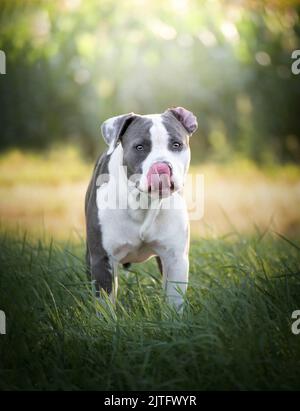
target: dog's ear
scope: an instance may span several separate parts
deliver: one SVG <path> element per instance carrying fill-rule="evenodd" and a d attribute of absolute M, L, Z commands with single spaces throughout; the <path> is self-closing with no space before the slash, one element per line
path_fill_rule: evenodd
<path fill-rule="evenodd" d="M 197 130 L 198 126 L 197 119 L 193 113 L 182 107 L 177 107 L 175 108 L 170 108 L 166 111 L 173 113 L 172 114 L 183 126 L 188 132 L 191 135 Z"/>
<path fill-rule="evenodd" d="M 105 142 L 109 145 L 109 149 L 107 154 L 111 154 L 117 145 L 119 143 L 120 139 L 127 129 L 136 116 L 134 113 L 129 113 L 127 114 L 121 115 L 110 118 L 103 122 L 101 126 L 101 132 Z"/>

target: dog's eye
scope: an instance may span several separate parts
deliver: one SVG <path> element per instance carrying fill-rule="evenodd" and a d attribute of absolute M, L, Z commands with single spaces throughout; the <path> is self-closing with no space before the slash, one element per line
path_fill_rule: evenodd
<path fill-rule="evenodd" d="M 173 142 L 172 144 L 172 148 L 177 149 L 178 149 L 183 145 L 181 143 L 177 142 Z"/>
<path fill-rule="evenodd" d="M 137 145 L 136 148 L 137 151 L 143 151 L 144 148 L 143 145 Z"/>

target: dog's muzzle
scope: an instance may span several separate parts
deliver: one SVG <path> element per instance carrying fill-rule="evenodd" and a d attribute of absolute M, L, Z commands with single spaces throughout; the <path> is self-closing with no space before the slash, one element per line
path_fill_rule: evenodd
<path fill-rule="evenodd" d="M 158 193 L 165 196 L 170 195 L 174 188 L 174 184 L 172 180 L 172 169 L 170 164 L 165 162 L 155 162 L 150 168 L 147 174 L 148 192 L 151 193 Z"/>

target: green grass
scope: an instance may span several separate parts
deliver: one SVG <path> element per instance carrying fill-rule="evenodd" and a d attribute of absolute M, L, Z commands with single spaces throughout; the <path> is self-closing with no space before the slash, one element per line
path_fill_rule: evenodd
<path fill-rule="evenodd" d="M 0 239 L 0 309 L 5 311 L 7 318 L 7 336 L 0 335 L 0 389 L 36 389 L 163 390 L 191 390 L 234 389 L 243 390 L 300 389 L 300 337 L 291 333 L 291 312 L 300 308 L 300 250 L 298 245 L 274 234 L 260 235 L 250 238 L 235 235 L 225 238 L 200 240 L 192 243 L 190 283 L 184 315 L 180 317 L 165 304 L 159 275 L 154 262 L 134 266 L 127 280 L 121 272 L 118 307 L 102 308 L 102 316 L 96 316 L 96 304 L 85 276 L 83 243 L 73 242 L 62 244 L 29 241 L 24 237 L 1 234 Z"/>

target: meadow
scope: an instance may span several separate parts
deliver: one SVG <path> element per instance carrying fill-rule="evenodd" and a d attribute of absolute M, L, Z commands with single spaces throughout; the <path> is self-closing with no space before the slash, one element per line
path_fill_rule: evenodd
<path fill-rule="evenodd" d="M 185 390 L 299 390 L 300 362 L 299 337 L 291 333 L 291 313 L 300 307 L 299 255 L 300 245 L 275 235 L 261 233 L 250 239 L 236 235 L 231 240 L 218 238 L 192 241 L 190 283 L 183 317 L 166 306 L 161 288 L 161 279 L 153 262 L 133 267 L 127 278 L 121 273 L 119 299 L 116 307 L 96 303 L 89 283 L 85 277 L 84 256 L 84 245 L 71 242 L 59 245 L 53 242 L 30 241 L 24 237 L 1 235 L 0 262 L 1 267 L 0 288 L 1 307 L 7 314 L 7 335 L 0 337 L 0 389 L 45 390 Z"/>
<path fill-rule="evenodd" d="M 233 162 L 229 165 L 205 164 L 191 167 L 192 172 L 201 169 L 206 177 L 204 221 L 193 222 L 190 258 L 190 281 L 184 313 L 180 316 L 166 305 L 161 287 L 161 278 L 153 260 L 141 265 L 133 265 L 127 277 L 121 272 L 119 295 L 116 307 L 104 300 L 102 305 L 94 301 L 91 284 L 85 275 L 83 199 L 92 164 L 81 159 L 74 149 L 60 149 L 41 155 L 13 151 L 2 155 L 0 161 L 1 221 L 0 244 L 0 309 L 6 312 L 8 334 L 0 336 L 0 389 L 67 390 L 81 389 L 116 390 L 298 390 L 300 386 L 300 337 L 291 332 L 292 312 L 300 308 L 299 169 L 295 166 L 266 167 L 262 169 L 247 161 Z"/>

